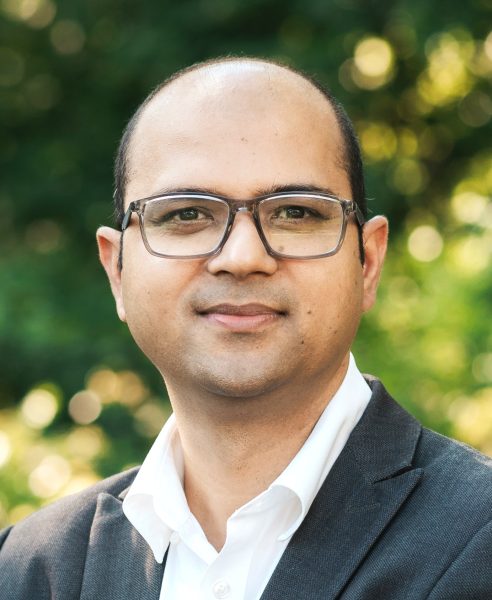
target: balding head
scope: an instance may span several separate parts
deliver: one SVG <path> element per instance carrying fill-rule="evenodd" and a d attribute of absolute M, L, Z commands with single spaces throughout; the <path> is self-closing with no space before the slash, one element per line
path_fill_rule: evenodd
<path fill-rule="evenodd" d="M 173 144 L 179 144 L 181 138 L 194 131 L 200 139 L 200 129 L 215 128 L 215 139 L 220 143 L 220 132 L 229 139 L 233 127 L 242 124 L 251 128 L 257 121 L 269 122 L 265 135 L 281 135 L 283 122 L 287 121 L 291 124 L 290 131 L 298 131 L 297 140 L 285 140 L 285 143 L 303 145 L 314 130 L 322 128 L 326 136 L 328 153 L 336 149 L 336 162 L 346 173 L 350 186 L 349 193 L 365 214 L 364 184 L 359 146 L 351 124 L 345 112 L 328 90 L 308 76 L 289 67 L 272 62 L 250 58 L 224 58 L 197 64 L 176 73 L 157 87 L 142 103 L 130 121 L 122 137 L 115 165 L 115 205 L 116 221 L 120 226 L 124 213 L 125 198 L 134 200 L 140 197 L 137 187 L 132 194 L 132 181 L 143 178 L 135 178 L 141 163 L 149 164 L 149 160 L 143 161 L 142 157 L 150 146 L 146 143 L 149 136 L 160 134 L 162 149 L 172 159 Z M 247 126 L 243 119 L 251 119 Z M 169 136 L 163 135 L 168 130 Z"/>

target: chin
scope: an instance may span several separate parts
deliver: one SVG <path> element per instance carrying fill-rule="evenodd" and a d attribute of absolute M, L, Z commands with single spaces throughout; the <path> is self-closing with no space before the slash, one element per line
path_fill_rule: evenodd
<path fill-rule="evenodd" d="M 201 388 L 210 394 L 226 398 L 247 399 L 252 399 L 272 392 L 282 385 L 284 378 L 282 376 L 258 372 L 252 373 L 233 373 L 230 371 L 227 373 L 221 373 L 213 372 L 201 373 L 200 383 L 199 384 Z"/>

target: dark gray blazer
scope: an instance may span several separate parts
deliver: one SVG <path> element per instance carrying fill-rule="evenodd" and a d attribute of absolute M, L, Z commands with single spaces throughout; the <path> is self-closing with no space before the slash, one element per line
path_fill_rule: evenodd
<path fill-rule="evenodd" d="M 473 450 L 421 427 L 419 423 L 394 402 L 377 379 L 369 382 L 374 391 L 371 402 L 320 490 L 304 522 L 292 538 L 262 596 L 262 600 L 387 600 L 492 600 L 492 461 Z M 99 600 L 158 600 L 164 567 L 156 563 L 148 546 L 125 517 L 121 508 L 122 498 L 137 472 L 132 470 L 105 480 L 83 492 L 54 503 L 0 534 L 0 600 Z"/>

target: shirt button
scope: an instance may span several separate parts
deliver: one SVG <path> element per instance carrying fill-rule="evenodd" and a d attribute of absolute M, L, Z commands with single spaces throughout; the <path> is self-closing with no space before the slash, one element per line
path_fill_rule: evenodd
<path fill-rule="evenodd" d="M 176 544 L 179 543 L 180 539 L 180 537 L 178 533 L 173 531 L 170 537 L 170 541 L 172 544 Z"/>
<path fill-rule="evenodd" d="M 212 589 L 214 596 L 220 600 L 224 599 L 228 597 L 230 593 L 230 586 L 227 581 L 222 579 L 218 579 L 214 584 Z"/>

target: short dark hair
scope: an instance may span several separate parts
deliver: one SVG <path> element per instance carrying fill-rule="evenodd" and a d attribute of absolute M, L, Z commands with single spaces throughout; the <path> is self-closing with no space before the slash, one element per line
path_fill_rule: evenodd
<path fill-rule="evenodd" d="M 142 112 L 154 97 L 162 90 L 174 81 L 191 72 L 210 66 L 226 62 L 243 61 L 259 62 L 276 66 L 287 70 L 301 77 L 310 83 L 321 92 L 333 109 L 339 126 L 344 144 L 343 166 L 346 170 L 351 188 L 352 196 L 365 218 L 367 217 L 367 207 L 363 167 L 360 146 L 352 123 L 341 103 L 337 100 L 330 90 L 314 77 L 289 65 L 274 60 L 245 56 L 226 56 L 212 59 L 194 64 L 177 71 L 154 88 L 139 106 L 129 121 L 123 132 L 115 158 L 114 177 L 114 216 L 117 227 L 120 228 L 125 214 L 124 204 L 126 187 L 128 182 L 128 173 L 129 151 L 132 138 Z M 359 226 L 359 242 L 361 259 L 363 263 L 364 257 L 361 228 Z"/>

